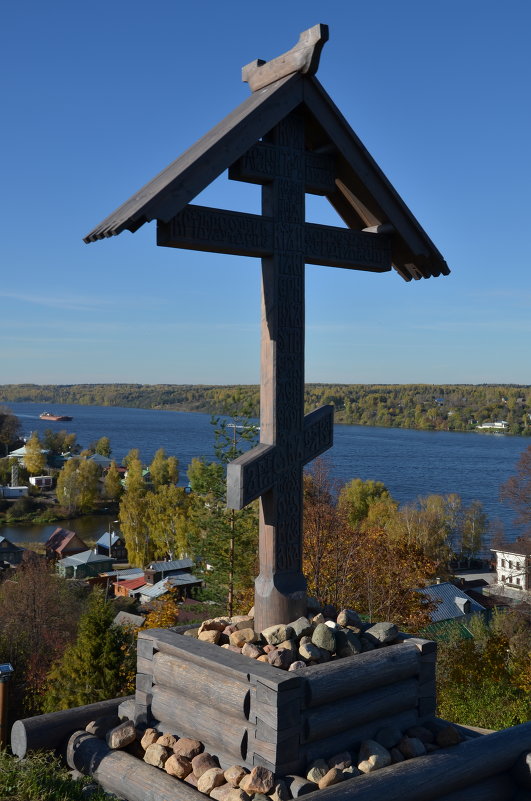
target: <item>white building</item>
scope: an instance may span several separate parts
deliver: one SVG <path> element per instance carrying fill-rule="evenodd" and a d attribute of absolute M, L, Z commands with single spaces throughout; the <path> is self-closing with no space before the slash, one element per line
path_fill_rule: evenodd
<path fill-rule="evenodd" d="M 518 538 L 514 543 L 510 543 L 491 549 L 495 555 L 496 559 L 497 585 L 516 591 L 527 592 L 531 591 L 531 539 Z"/>

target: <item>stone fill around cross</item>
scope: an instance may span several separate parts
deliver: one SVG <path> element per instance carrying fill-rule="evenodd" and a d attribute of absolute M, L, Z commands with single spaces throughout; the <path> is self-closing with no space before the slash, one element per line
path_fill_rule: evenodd
<path fill-rule="evenodd" d="M 334 190 L 334 160 L 329 156 L 305 151 L 304 115 L 294 110 L 229 169 L 229 178 L 262 184 L 262 215 L 253 215 L 189 205 L 168 223 L 158 223 L 157 243 L 163 245 L 262 257 L 261 387 L 260 394 L 260 444 L 227 466 L 227 506 L 238 510 L 260 497 L 259 572 L 255 585 L 255 626 L 259 631 L 275 623 L 287 623 L 306 613 L 306 582 L 302 572 L 303 493 L 303 465 L 333 446 L 333 407 L 325 406 L 304 417 L 304 275 L 306 262 L 382 272 L 391 268 L 390 240 L 384 235 L 305 223 L 305 192 L 327 194 Z"/>

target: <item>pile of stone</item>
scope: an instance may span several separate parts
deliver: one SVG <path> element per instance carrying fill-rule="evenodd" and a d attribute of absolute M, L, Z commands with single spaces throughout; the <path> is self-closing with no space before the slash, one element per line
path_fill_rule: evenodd
<path fill-rule="evenodd" d="M 414 726 L 404 732 L 395 727 L 382 728 L 372 739 L 363 741 L 357 751 L 345 751 L 326 759 L 318 759 L 309 765 L 304 775 L 275 776 L 267 767 L 256 766 L 251 770 L 236 764 L 223 770 L 216 756 L 205 752 L 203 743 L 197 740 L 160 732 L 153 728 L 137 731 L 130 720 L 110 727 L 117 719 L 103 718 L 89 724 L 86 728 L 89 733 L 104 738 L 111 749 L 125 749 L 152 766 L 165 770 L 168 774 L 188 784 L 217 801 L 285 801 L 316 790 L 325 788 L 351 778 L 459 743 L 463 738 L 456 727 L 433 720 L 422 726 Z"/>
<path fill-rule="evenodd" d="M 285 670 L 294 670 L 340 658 L 362 653 L 397 642 L 400 630 L 394 624 L 387 622 L 373 624 L 364 622 L 354 610 L 344 609 L 338 613 L 333 607 L 326 607 L 314 615 L 300 618 L 288 624 L 273 625 L 260 632 L 254 631 L 254 619 L 252 615 L 214 618 L 204 621 L 199 628 L 186 630 L 185 634 L 243 655 Z"/>

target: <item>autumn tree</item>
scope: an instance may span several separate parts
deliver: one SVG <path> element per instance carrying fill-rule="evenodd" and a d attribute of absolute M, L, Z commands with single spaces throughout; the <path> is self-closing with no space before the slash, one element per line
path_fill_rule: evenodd
<path fill-rule="evenodd" d="M 502 485 L 500 494 L 503 501 L 509 504 L 516 514 L 515 521 L 516 525 L 525 527 L 526 533 L 531 533 L 531 445 L 526 448 L 521 455 L 516 465 L 516 472 Z"/>
<path fill-rule="evenodd" d="M 87 611 L 81 617 L 76 641 L 66 649 L 61 659 L 53 666 L 48 675 L 44 705 L 45 711 L 55 711 L 88 704 L 124 694 L 124 688 L 130 681 L 130 676 L 135 670 L 134 648 L 127 631 L 118 626 L 111 625 L 116 612 L 111 604 L 106 601 L 103 592 L 96 587 L 91 594 Z"/>
<path fill-rule="evenodd" d="M 169 456 L 166 461 L 166 465 L 168 481 L 169 484 L 177 484 L 179 479 L 179 463 L 178 459 L 174 456 Z"/>
<path fill-rule="evenodd" d="M 344 518 L 336 508 L 337 487 L 330 479 L 328 464 L 324 459 L 316 459 L 309 470 L 304 474 L 303 560 L 303 572 L 307 580 L 308 594 L 317 598 L 323 602 L 343 605 L 343 584 L 352 576 L 353 566 L 352 562 L 353 552 L 345 526 Z"/>
<path fill-rule="evenodd" d="M 352 508 L 344 500 L 336 503 L 334 489 L 322 460 L 317 460 L 305 478 L 304 529 L 303 564 L 310 594 L 316 594 L 322 603 L 330 603 L 338 607 L 352 607 L 372 620 L 391 620 L 405 628 L 415 630 L 429 622 L 431 604 L 414 589 L 424 585 L 434 566 L 419 548 L 397 539 L 396 534 L 386 525 L 395 520 L 398 506 L 388 493 L 377 488 L 370 501 L 365 505 L 363 514 L 348 515 Z M 350 520 L 357 521 L 355 528 L 351 525 Z"/>
<path fill-rule="evenodd" d="M 99 470 L 97 465 L 92 461 L 80 458 L 71 458 L 65 464 L 58 476 L 56 494 L 59 502 L 69 514 L 86 513 L 92 510 L 99 495 Z"/>
<path fill-rule="evenodd" d="M 364 481 L 359 478 L 354 478 L 345 485 L 341 490 L 339 496 L 339 505 L 340 509 L 345 516 L 351 528 L 355 529 L 367 516 L 370 505 L 379 499 L 390 497 L 387 489 L 382 482 L 371 480 Z"/>
<path fill-rule="evenodd" d="M 74 433 L 70 433 L 64 430 L 55 431 L 49 428 L 46 428 L 42 436 L 42 447 L 53 454 L 60 455 L 69 452 L 75 447 L 77 435 Z"/>
<path fill-rule="evenodd" d="M 155 489 L 168 484 L 176 484 L 178 481 L 178 460 L 174 457 L 167 457 L 164 448 L 157 449 L 157 451 L 149 467 L 151 481 Z"/>
<path fill-rule="evenodd" d="M 147 493 L 145 497 L 146 507 L 146 527 L 149 533 L 149 539 L 154 549 L 156 556 L 172 560 L 183 556 L 188 550 L 188 521 L 190 502 L 190 496 L 185 492 L 184 488 L 163 484 L 154 492 Z"/>
<path fill-rule="evenodd" d="M 24 464 L 26 468 L 31 475 L 38 475 L 42 474 L 46 466 L 46 457 L 43 452 L 42 444 L 37 433 L 33 432 L 27 441 L 25 445 Z"/>
<path fill-rule="evenodd" d="M 483 505 L 480 501 L 476 500 L 470 503 L 463 511 L 463 515 L 460 533 L 459 554 L 467 559 L 469 565 L 472 558 L 481 552 L 485 536 L 489 528 L 489 523 L 488 518 L 483 509 Z"/>
<path fill-rule="evenodd" d="M 21 428 L 18 418 L 5 406 L 0 406 L 0 444 L 2 447 L 4 452 L 4 456 L 8 454 L 11 446 L 19 439 Z"/>
<path fill-rule="evenodd" d="M 427 559 L 433 566 L 432 576 L 438 575 L 443 576 L 448 575 L 449 565 L 454 552 L 452 542 L 456 536 L 456 504 L 460 504 L 459 496 L 445 496 L 433 495 L 417 499 L 417 502 L 406 504 L 398 509 L 395 517 L 386 521 L 385 528 L 392 540 L 398 543 L 403 543 L 424 553 Z"/>
<path fill-rule="evenodd" d="M 42 694 L 47 674 L 53 662 L 61 656 L 67 644 L 71 643 L 76 635 L 78 621 L 84 607 L 86 594 L 76 583 L 68 582 L 58 576 L 45 559 L 27 552 L 23 561 L 10 581 L 0 583 L 0 651 L 3 661 L 10 661 L 16 669 L 9 693 L 13 708 L 17 708 L 18 717 L 35 714 L 41 710 Z"/>
<path fill-rule="evenodd" d="M 179 602 L 179 591 L 175 588 L 169 588 L 165 594 L 155 600 L 150 604 L 151 608 L 147 615 L 144 623 L 142 629 L 161 628 L 168 628 L 177 625 L 180 611 Z"/>
<path fill-rule="evenodd" d="M 140 453 L 137 448 L 129 449 L 129 452 L 124 457 L 122 461 L 122 465 L 128 469 L 131 462 L 136 460 L 140 461 Z"/>
<path fill-rule="evenodd" d="M 113 501 L 117 501 L 120 497 L 123 491 L 123 487 L 121 481 L 121 476 L 117 468 L 116 462 L 112 461 L 111 465 L 105 474 L 103 485 L 105 497 Z"/>
<path fill-rule="evenodd" d="M 96 443 L 94 449 L 96 453 L 108 458 L 110 458 L 111 454 L 111 450 L 110 439 L 106 436 L 102 436 Z"/>
<path fill-rule="evenodd" d="M 150 541 L 147 520 L 147 508 L 145 498 L 147 490 L 142 474 L 142 465 L 139 459 L 133 455 L 129 462 L 125 483 L 125 490 L 120 501 L 119 514 L 120 528 L 125 540 L 129 561 L 133 565 L 141 567 L 152 561 L 155 555 L 155 548 L 154 543 Z"/>

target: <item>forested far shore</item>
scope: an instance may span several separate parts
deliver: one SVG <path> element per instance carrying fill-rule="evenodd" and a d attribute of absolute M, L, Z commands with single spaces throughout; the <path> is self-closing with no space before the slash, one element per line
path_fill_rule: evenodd
<path fill-rule="evenodd" d="M 474 431 L 479 425 L 497 424 L 495 430 L 514 435 L 531 435 L 531 385 L 395 384 L 307 384 L 305 392 L 305 412 L 326 404 L 335 406 L 335 422 L 345 424 L 450 431 Z M 233 407 L 235 397 L 248 408 L 252 416 L 259 417 L 259 387 L 255 385 L 93 384 L 51 385 L 23 384 L 0 385 L 0 403 L 28 402 L 109 406 L 222 414 Z"/>

